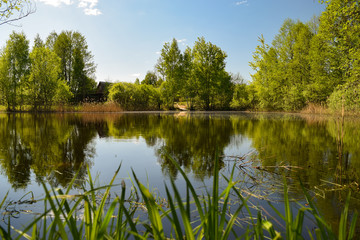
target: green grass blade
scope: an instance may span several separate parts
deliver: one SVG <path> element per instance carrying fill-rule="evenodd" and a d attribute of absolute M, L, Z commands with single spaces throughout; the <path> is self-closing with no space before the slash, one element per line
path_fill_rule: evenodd
<path fill-rule="evenodd" d="M 126 181 L 122 180 L 121 185 L 122 188 L 121 193 L 119 204 L 116 227 L 116 235 L 115 239 L 119 240 L 120 239 L 124 239 L 125 233 L 126 222 L 123 222 L 123 206 L 125 198 L 125 193 L 126 187 L 125 182 Z"/>
<path fill-rule="evenodd" d="M 0 204 L 0 209 L 1 209 L 5 202 L 9 193 L 9 190 L 5 195 L 1 203 Z"/>
<path fill-rule="evenodd" d="M 235 164 L 234 167 L 233 166 L 232 171 L 229 178 L 229 181 L 227 181 L 227 185 L 226 187 L 220 195 L 221 196 L 219 197 L 224 199 L 222 210 L 220 213 L 220 218 L 219 229 L 221 232 L 224 228 L 224 225 L 226 220 L 227 212 L 227 208 L 229 201 L 229 195 L 231 190 L 234 186 L 237 183 L 233 182 L 233 176 L 235 168 Z M 243 206 L 242 204 L 241 206 Z"/>
<path fill-rule="evenodd" d="M 214 230 L 214 236 L 217 238 L 219 238 L 219 233 L 218 216 L 218 212 L 219 192 L 219 159 L 218 154 L 216 154 L 214 170 L 213 175 L 213 189 L 212 204 L 211 213 L 212 217 L 211 228 L 209 228 Z M 209 200 L 209 204 L 211 201 L 212 200 Z M 220 233 L 221 235 L 221 230 Z"/>
<path fill-rule="evenodd" d="M 135 180 L 138 186 L 146 205 L 148 212 L 148 216 L 151 223 L 153 232 L 152 231 L 155 240 L 162 239 L 164 239 L 164 233 L 160 215 L 159 212 L 159 207 L 156 202 L 153 195 L 150 192 L 143 184 L 141 184 L 133 170 L 132 172 Z"/>
<path fill-rule="evenodd" d="M 284 200 L 285 214 L 286 232 L 287 239 L 293 239 L 292 225 L 293 219 L 292 210 L 290 206 L 290 203 L 288 193 L 288 188 L 286 179 L 285 176 L 283 181 L 284 183 Z"/>
<path fill-rule="evenodd" d="M 123 204 L 122 208 L 127 219 L 127 221 L 130 227 L 131 231 L 130 233 L 136 238 L 134 239 L 140 239 L 140 236 L 138 232 L 135 224 L 132 218 L 132 214 L 129 213 L 129 212 Z"/>
<path fill-rule="evenodd" d="M 68 239 L 67 234 L 64 227 L 63 223 L 60 217 L 60 213 L 62 210 L 57 208 L 55 203 L 53 199 L 55 199 L 57 206 L 59 206 L 59 202 L 57 200 L 56 195 L 53 197 L 51 197 L 50 193 L 44 183 L 42 183 L 43 187 L 43 188 L 45 191 L 46 197 L 54 214 L 54 219 L 52 223 L 52 225 L 53 231 L 49 231 L 54 234 L 56 232 L 59 234 L 60 234 L 61 238 L 65 240 Z M 56 227 L 56 225 L 58 229 L 55 232 Z"/>
<path fill-rule="evenodd" d="M 119 202 L 119 200 L 117 197 L 111 204 L 100 226 L 100 231 L 99 229 L 98 238 L 100 235 L 100 238 L 104 237 L 108 227 L 111 219 L 112 219 L 114 211 L 115 211 L 116 206 Z"/>
<path fill-rule="evenodd" d="M 359 213 L 355 212 L 352 218 L 351 224 L 348 232 L 348 240 L 350 240 L 354 238 L 356 227 L 356 225 L 358 214 Z"/>
<path fill-rule="evenodd" d="M 190 220 L 184 206 L 179 192 L 173 180 L 174 179 L 171 179 L 171 183 L 177 204 L 178 207 L 181 215 L 184 227 L 186 238 L 187 239 L 191 240 L 195 239 L 191 225 Z"/>
<path fill-rule="evenodd" d="M 316 207 L 312 201 L 310 196 L 303 185 L 301 181 L 300 180 L 300 184 L 301 186 L 306 199 L 310 207 L 310 210 L 313 216 L 314 216 L 317 223 L 317 226 L 318 228 L 315 233 L 316 233 L 317 239 L 337 239 L 331 230 L 331 229 L 326 223 L 318 212 Z"/>
<path fill-rule="evenodd" d="M 166 195 L 167 193 L 167 199 L 170 206 L 170 209 L 173 217 L 172 219 L 173 223 L 175 226 L 175 234 L 177 239 L 182 239 L 184 238 L 181 227 L 178 215 L 177 214 L 175 206 L 172 198 L 167 186 L 165 184 Z"/>
<path fill-rule="evenodd" d="M 338 239 L 341 240 L 345 240 L 347 235 L 347 225 L 348 213 L 350 198 L 350 192 L 349 192 L 347 197 L 346 200 L 343 212 L 342 212 L 339 225 L 339 234 Z"/>
<path fill-rule="evenodd" d="M 302 236 L 303 224 L 305 215 L 305 211 L 307 211 L 310 209 L 308 208 L 304 207 L 300 209 L 299 208 L 298 214 L 297 214 L 293 230 L 295 231 L 295 237 L 296 239 L 300 238 L 300 239 L 304 238 Z"/>
<path fill-rule="evenodd" d="M 233 228 L 236 221 L 238 215 L 242 209 L 243 205 L 240 205 L 236 211 L 235 211 L 230 219 L 227 223 L 227 225 L 223 232 L 223 234 L 221 238 L 221 239 L 226 240 L 228 239 L 230 233 Z"/>
<path fill-rule="evenodd" d="M 262 231 L 263 227 L 263 224 L 261 211 L 258 211 L 257 222 L 256 226 L 255 231 L 257 237 L 255 237 L 259 240 L 263 240 L 264 239 L 263 230 Z"/>
<path fill-rule="evenodd" d="M 9 231 L 5 230 L 4 228 L 0 226 L 0 235 L 1 239 L 7 240 L 10 239 L 8 240 L 12 239 Z"/>
<path fill-rule="evenodd" d="M 168 156 L 168 157 L 170 160 L 175 166 L 181 174 L 186 182 L 187 185 L 192 195 L 195 202 L 195 204 L 197 208 L 199 216 L 201 220 L 201 221 L 205 221 L 204 216 L 204 212 L 203 212 L 201 204 L 196 192 L 194 188 L 186 174 L 179 165 L 172 157 Z"/>
<path fill-rule="evenodd" d="M 108 187 L 106 189 L 104 195 L 103 195 L 100 203 L 97 207 L 95 211 L 92 229 L 91 235 L 91 239 L 97 239 L 101 225 L 101 220 L 104 210 L 105 204 L 109 195 L 111 187 L 113 186 L 113 182 L 114 182 L 119 171 L 121 166 L 121 163 L 120 165 L 116 171 L 115 171 L 114 175 L 111 180 Z M 96 204 L 96 201 L 93 203 Z"/>

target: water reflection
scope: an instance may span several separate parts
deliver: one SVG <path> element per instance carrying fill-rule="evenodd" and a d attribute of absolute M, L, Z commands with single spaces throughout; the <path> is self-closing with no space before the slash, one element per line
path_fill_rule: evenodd
<path fill-rule="evenodd" d="M 66 186 L 78 171 L 78 178 L 81 179 L 86 175 L 86 165 L 91 165 L 91 160 L 95 152 L 95 149 L 92 141 L 96 135 L 95 128 L 88 128 L 86 123 L 77 118 L 68 118 L 62 115 L 33 115 L 25 114 L 23 115 L 1 115 L 0 120 L 0 157 L 1 171 L 6 174 L 13 189 L 17 189 L 26 188 L 30 181 L 31 170 L 33 171 L 37 181 L 46 179 L 53 186 Z"/>
<path fill-rule="evenodd" d="M 241 154 L 256 150 L 256 156 L 247 167 L 247 179 L 253 178 L 262 183 L 257 187 L 266 193 L 268 186 L 281 185 L 283 175 L 292 183 L 291 194 L 293 198 L 300 199 L 303 195 L 298 179 L 317 197 L 318 206 L 323 214 L 334 226 L 338 226 L 339 216 L 339 204 L 343 203 L 348 191 L 352 191 L 352 209 L 359 208 L 360 192 L 359 186 L 360 166 L 360 119 L 329 117 L 319 117 L 295 115 L 267 114 L 211 114 L 203 113 L 191 114 L 155 113 L 149 114 L 134 113 L 130 114 L 47 114 L 40 115 L 20 114 L 14 115 L 0 114 L 0 170 L 2 175 L 6 176 L 13 189 L 24 189 L 31 185 L 32 173 L 36 182 L 45 181 L 54 186 L 66 186 L 78 171 L 78 182 L 87 177 L 87 166 L 93 166 L 99 138 L 113 143 L 115 140 L 144 139 L 146 146 L 152 150 L 164 175 L 176 178 L 179 173 L 168 158 L 174 158 L 184 169 L 198 180 L 202 180 L 212 176 L 215 157 L 228 154 L 230 149 L 239 154 L 237 150 L 242 144 L 243 138 L 251 142 L 251 148 Z M 220 157 L 220 167 L 225 167 L 225 161 Z M 282 188 L 276 194 L 281 199 Z M 133 159 L 139 162 L 147 159 Z"/>
<path fill-rule="evenodd" d="M 341 124 L 336 118 L 317 118 L 306 116 L 287 115 L 201 114 L 184 114 L 180 115 L 159 113 L 155 114 L 121 114 L 37 115 L 24 114 L 18 115 L 0 115 L 0 147 L 1 169 L 6 175 L 14 188 L 24 188 L 29 184 L 31 169 L 39 180 L 47 177 L 53 185 L 60 185 L 65 186 L 78 170 L 80 178 L 86 175 L 86 165 L 91 165 L 96 148 L 94 138 L 104 138 L 126 139 L 141 138 L 145 139 L 147 146 L 153 148 L 165 175 L 176 177 L 178 172 L 167 158 L 171 157 L 175 159 L 189 172 L 193 172 L 200 180 L 211 175 L 216 154 L 223 155 L 226 147 L 237 145 L 238 136 L 244 136 L 251 139 L 253 148 L 257 150 L 259 160 L 264 168 L 272 166 L 268 171 L 284 174 L 293 179 L 301 178 L 309 187 L 321 184 L 323 179 L 340 184 L 358 180 L 360 165 L 360 149 L 357 144 L 360 142 L 359 123 L 356 119 L 348 119 Z M 287 168 L 273 166 L 297 166 L 306 171 L 287 171 Z"/>
<path fill-rule="evenodd" d="M 359 119 L 347 119 L 343 121 L 337 118 L 274 114 L 185 114 L 159 113 L 147 114 L 134 113 L 130 114 L 62 114 L 36 115 L 25 114 L 13 115 L 0 114 L 0 159 L 1 173 L 6 176 L 14 189 L 26 188 L 30 184 L 32 171 L 37 181 L 45 180 L 54 186 L 66 186 L 77 171 L 79 180 L 86 178 L 86 167 L 93 165 L 97 138 L 116 139 L 144 139 L 148 148 L 152 148 L 164 175 L 177 177 L 178 173 L 168 157 L 175 159 L 185 170 L 200 180 L 211 176 L 216 155 L 225 155 L 228 148 L 236 149 L 244 138 L 250 139 L 252 148 L 256 150 L 259 170 L 296 180 L 300 178 L 307 188 L 311 189 L 323 196 L 326 189 L 335 188 L 335 184 L 346 185 L 345 190 L 351 190 L 355 199 L 359 199 L 360 153 L 359 143 L 360 139 L 359 129 L 360 123 Z M 346 191 L 326 193 L 339 195 L 335 196 L 341 201 L 345 198 Z M 293 194 L 303 195 L 299 184 Z M 225 166 L 222 159 L 221 167 Z M 138 162 L 146 159 L 137 159 Z"/>

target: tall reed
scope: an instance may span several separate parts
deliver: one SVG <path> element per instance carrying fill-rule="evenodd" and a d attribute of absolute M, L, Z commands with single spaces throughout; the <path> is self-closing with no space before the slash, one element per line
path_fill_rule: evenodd
<path fill-rule="evenodd" d="M 127 192 L 124 180 L 120 183 L 121 189 L 120 196 L 110 199 L 110 193 L 115 181 L 120 168 L 118 168 L 109 184 L 105 186 L 96 187 L 88 168 L 88 186 L 82 185 L 82 194 L 70 194 L 71 190 L 75 183 L 75 177 L 64 191 L 50 188 L 43 184 L 45 195 L 43 213 L 35 219 L 23 229 L 15 229 L 9 224 L 7 229 L 0 227 L 0 235 L 2 239 L 144 239 L 227 239 L 231 238 L 242 239 L 307 239 L 304 228 L 304 218 L 307 214 L 314 219 L 317 227 L 315 232 L 307 231 L 309 239 L 355 239 L 357 213 L 353 214 L 351 222 L 349 223 L 349 211 L 350 193 L 348 197 L 341 218 L 337 236 L 320 214 L 304 188 L 304 194 L 309 206 L 301 206 L 295 216 L 291 207 L 287 184 L 284 178 L 284 215 L 270 203 L 270 205 L 278 216 L 284 221 L 285 229 L 277 229 L 276 225 L 265 217 L 260 210 L 254 213 L 248 205 L 248 199 L 244 198 L 239 187 L 239 182 L 235 177 L 235 164 L 229 176 L 220 176 L 225 180 L 226 184 L 222 191 L 219 182 L 219 160 L 215 161 L 214 173 L 211 191 L 207 190 L 205 194 L 199 194 L 186 174 L 175 160 L 169 158 L 181 174 L 186 183 L 186 189 L 185 198 L 182 197 L 174 180 L 170 180 L 170 186 L 165 185 L 168 207 L 161 204 L 150 190 L 140 182 L 135 172 L 132 172 L 133 178 L 132 192 Z M 238 225 L 240 214 L 246 214 L 251 218 L 249 223 Z M 147 214 L 143 214 L 145 221 L 135 216 L 139 211 L 139 206 L 146 210 Z M 238 201 L 238 205 L 230 204 L 235 197 Z M 0 204 L 0 210 L 5 202 L 6 196 Z M 165 228 L 170 225 L 170 229 Z"/>

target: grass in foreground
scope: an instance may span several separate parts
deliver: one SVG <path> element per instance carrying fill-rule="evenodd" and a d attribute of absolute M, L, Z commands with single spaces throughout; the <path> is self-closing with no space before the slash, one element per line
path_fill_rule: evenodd
<path fill-rule="evenodd" d="M 150 239 L 226 239 L 230 238 L 245 239 L 302 239 L 306 238 L 315 239 L 354 239 L 357 216 L 357 213 L 353 214 L 350 224 L 348 213 L 350 194 L 348 197 L 342 214 L 337 236 L 317 210 L 309 195 L 304 191 L 309 207 L 302 206 L 295 216 L 291 210 L 288 192 L 288 188 L 285 180 L 284 195 L 285 216 L 281 214 L 279 210 L 269 204 L 285 223 L 285 231 L 277 230 L 273 223 L 265 218 L 259 210 L 255 217 L 247 204 L 247 199 L 243 198 L 237 182 L 234 178 L 234 167 L 229 177 L 223 176 L 227 183 L 226 187 L 221 192 L 219 186 L 219 172 L 218 161 L 216 161 L 214 172 L 212 191 L 204 195 L 199 196 L 194 187 L 184 172 L 176 162 L 172 160 L 180 172 L 186 183 L 186 197 L 182 198 L 176 184 L 171 180 L 171 186 L 165 186 L 168 206 L 159 203 L 153 193 L 139 181 L 135 173 L 133 172 L 134 184 L 130 196 L 126 197 L 126 187 L 124 182 L 121 183 L 121 193 L 112 200 L 109 199 L 111 190 L 120 167 L 116 172 L 109 185 L 96 188 L 89 171 L 89 189 L 83 188 L 83 195 L 68 195 L 75 181 L 75 177 L 65 192 L 61 190 L 49 189 L 43 184 L 45 193 L 43 213 L 35 219 L 25 229 L 15 229 L 10 226 L 6 229 L 0 227 L 0 235 L 2 239 Z M 304 237 L 304 218 L 307 213 L 315 219 L 317 227 L 314 233 L 308 230 Z M 145 220 L 141 220 L 135 215 L 140 206 L 146 209 Z M 246 214 L 251 218 L 247 224 L 239 223 L 240 214 Z M 239 203 L 229 212 L 231 197 L 238 199 Z M 0 204 L 1 209 L 5 201 L 6 196 Z M 172 227 L 165 227 L 165 222 Z M 48 220 L 51 214 L 52 221 Z M 237 231 L 240 227 L 242 231 Z"/>

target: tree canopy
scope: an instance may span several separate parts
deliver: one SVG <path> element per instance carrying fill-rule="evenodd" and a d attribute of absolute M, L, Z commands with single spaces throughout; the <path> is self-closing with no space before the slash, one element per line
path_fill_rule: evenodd
<path fill-rule="evenodd" d="M 0 55 L 0 96 L 2 103 L 6 105 L 7 109 L 13 111 L 18 110 L 22 110 L 22 106 L 29 105 L 34 111 L 43 110 L 49 110 L 54 103 L 66 103 L 71 97 L 75 103 L 82 101 L 94 90 L 95 86 L 94 74 L 96 67 L 93 61 L 93 57 L 88 49 L 84 36 L 78 32 L 64 31 L 59 35 L 53 31 L 49 36 L 45 44 L 38 34 L 35 38 L 31 53 L 30 52 L 29 42 L 24 33 L 19 33 L 13 32 Z"/>
<path fill-rule="evenodd" d="M 334 0 L 326 2 L 326 9 L 318 19 L 314 19 L 307 23 L 286 19 L 271 45 L 266 44 L 263 37 L 259 38 L 260 43 L 253 55 L 253 60 L 250 64 L 255 71 L 252 77 L 252 84 L 255 89 L 260 108 L 280 110 L 299 110 L 307 104 L 312 103 L 327 105 L 336 108 L 344 104 L 350 109 L 360 108 L 360 63 L 360 37 L 359 33 L 360 23 L 360 10 L 359 1 L 353 0 Z"/>
<path fill-rule="evenodd" d="M 161 55 L 158 60 L 155 66 L 156 72 L 149 71 L 140 85 L 148 85 L 150 98 L 157 96 L 151 88 L 155 87 L 160 95 L 152 105 L 157 107 L 161 104 L 167 109 L 173 109 L 175 102 L 187 103 L 188 109 L 203 109 L 207 110 L 220 109 L 228 109 L 232 100 L 233 84 L 230 74 L 225 71 L 227 54 L 214 44 L 208 42 L 202 37 L 196 41 L 193 48 L 187 47 L 183 52 L 179 47 L 176 38 L 169 42 L 165 43 L 161 51 Z M 141 90 L 142 86 L 137 86 L 137 81 L 135 84 L 127 83 L 123 83 L 115 84 L 110 91 L 110 99 L 114 100 L 127 109 L 137 109 L 142 105 L 141 101 L 135 99 L 146 99 L 143 97 L 139 98 L 137 93 Z M 145 109 L 149 108 L 146 105 Z"/>

